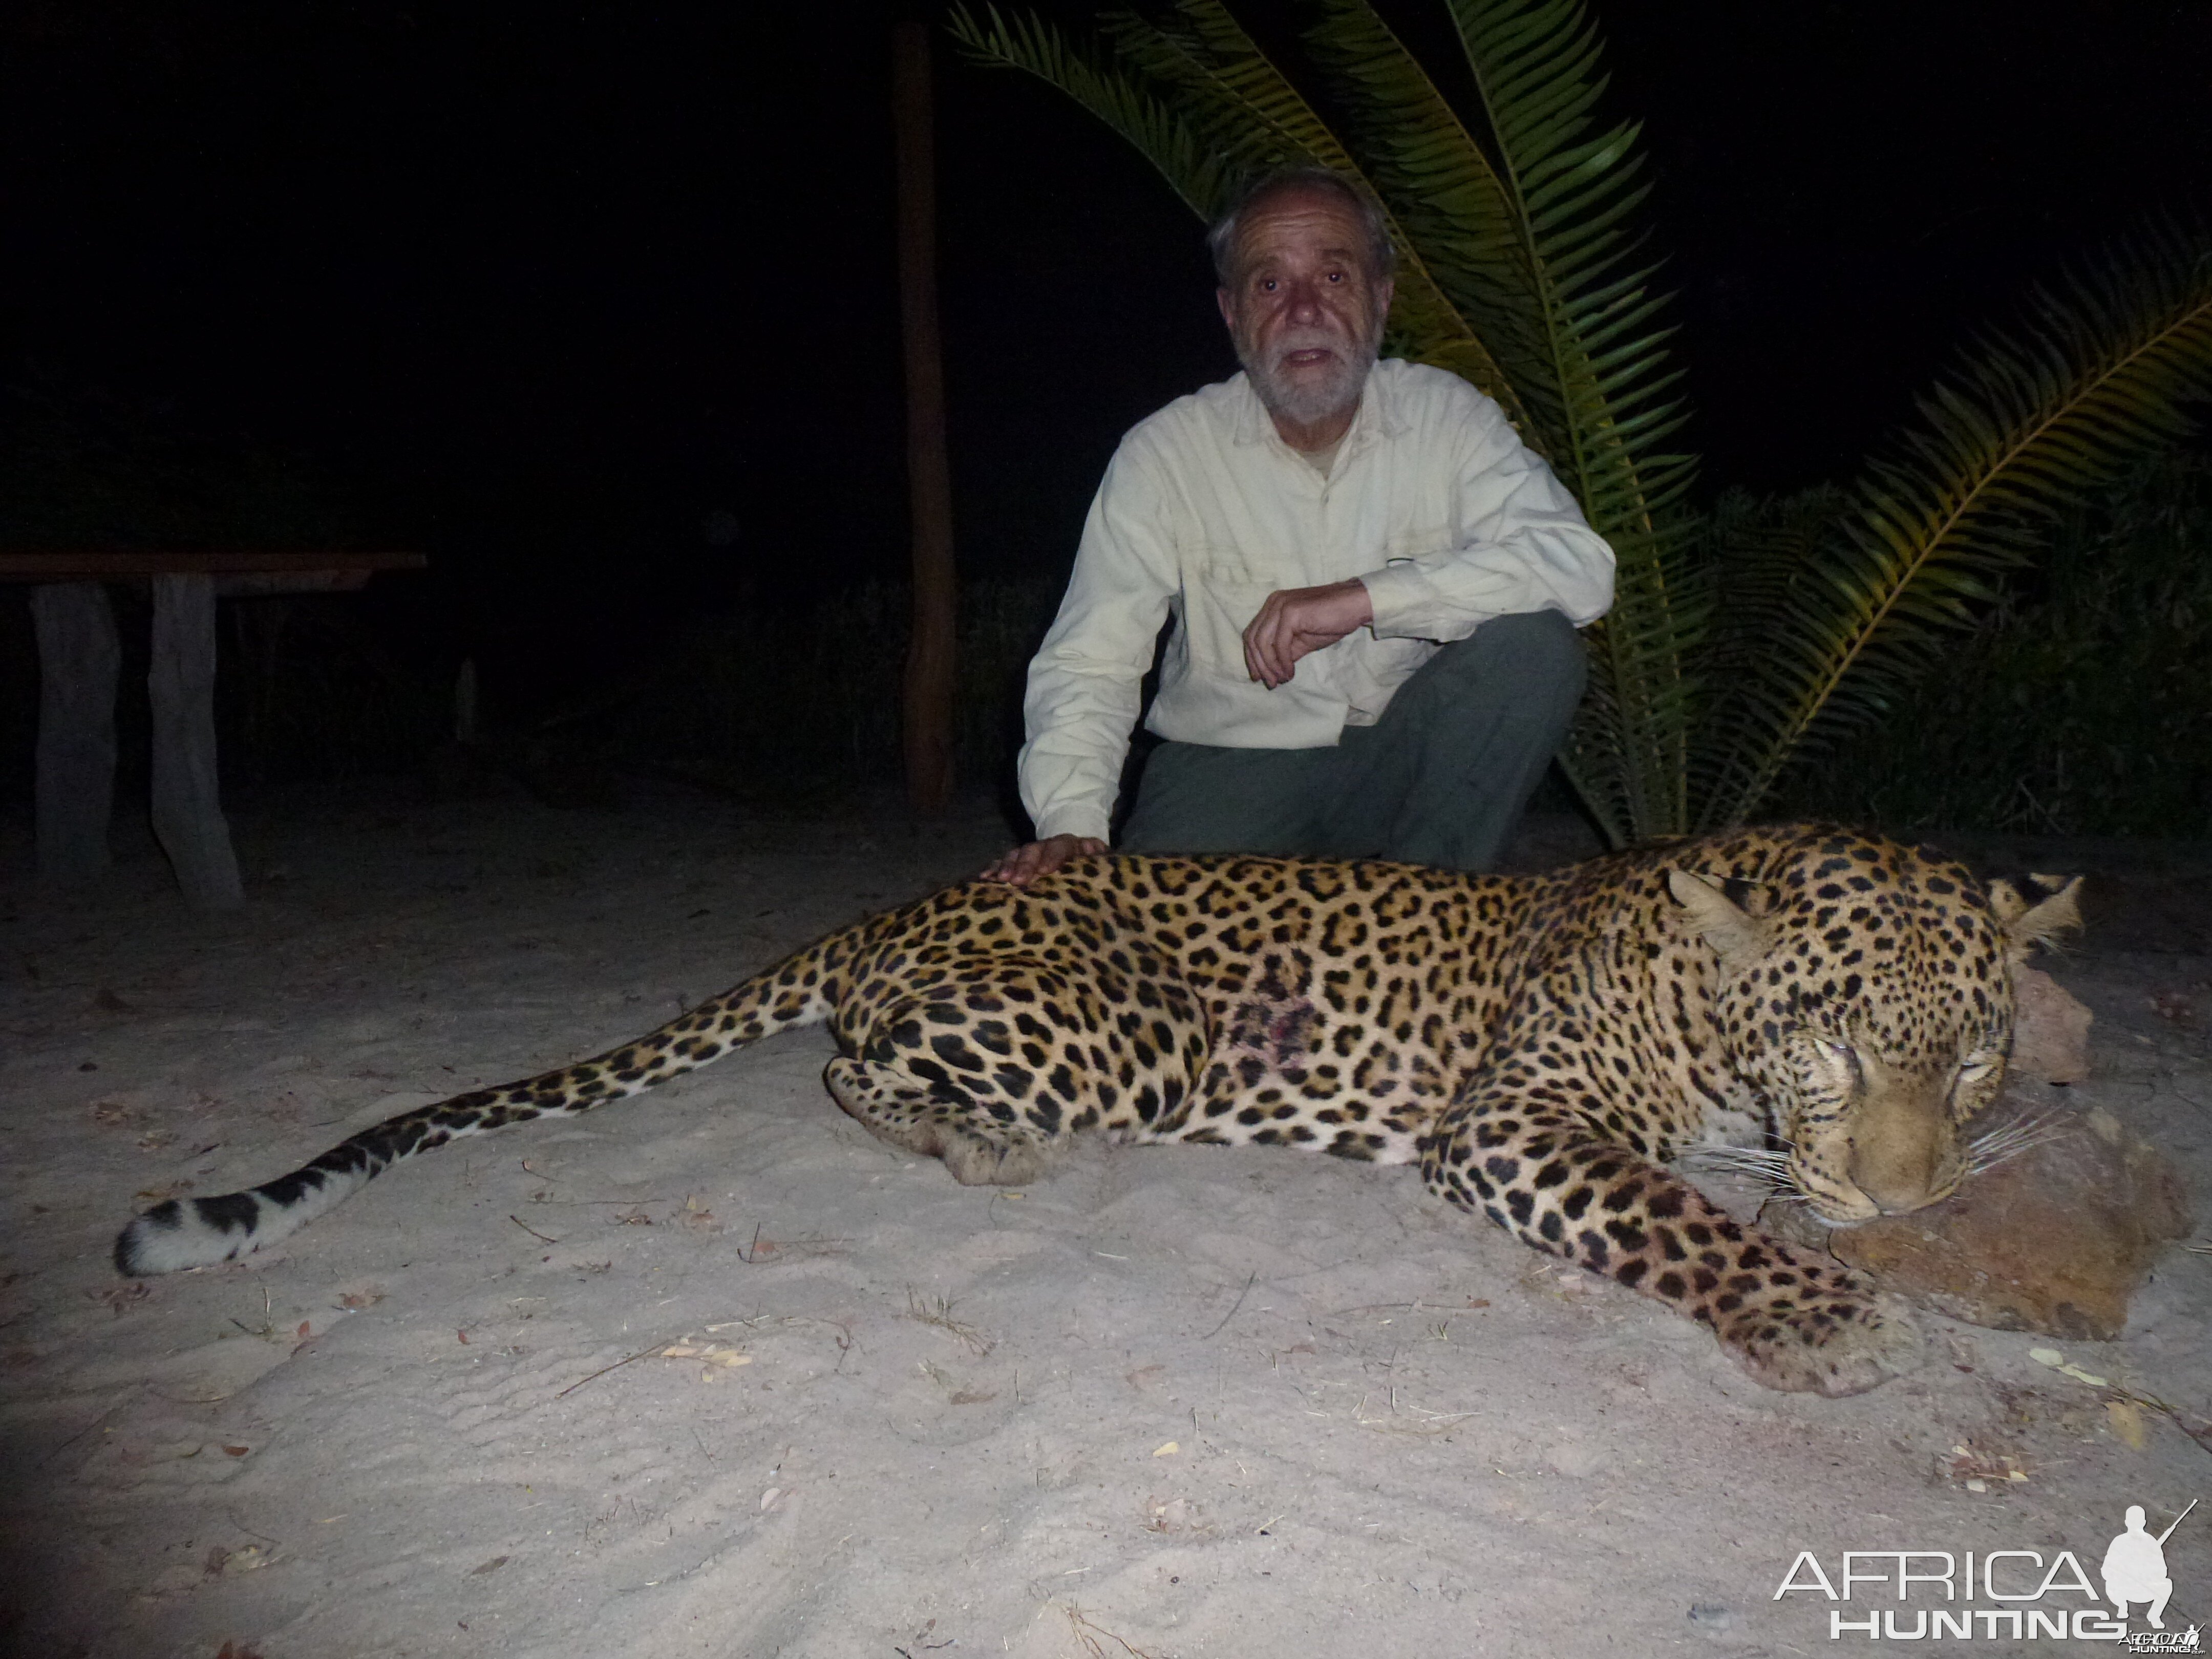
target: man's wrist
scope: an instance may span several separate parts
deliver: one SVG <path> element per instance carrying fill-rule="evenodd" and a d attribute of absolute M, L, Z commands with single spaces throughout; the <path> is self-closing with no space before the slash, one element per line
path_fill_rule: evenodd
<path fill-rule="evenodd" d="M 1108 820 L 1106 815 L 1091 812 L 1073 811 L 1063 814 L 1055 814 L 1034 824 L 1035 838 L 1041 842 L 1063 836 L 1081 839 L 1094 839 L 1103 842 L 1108 840 Z"/>
<path fill-rule="evenodd" d="M 1360 611 L 1352 624 L 1353 629 L 1373 626 L 1375 612 L 1372 593 L 1363 576 L 1348 579 L 1344 585 L 1349 597 L 1356 597 Z"/>
<path fill-rule="evenodd" d="M 1356 577 L 1367 595 L 1369 613 L 1366 623 L 1379 639 L 1403 630 L 1394 626 L 1418 602 L 1419 590 L 1426 586 L 1419 574 L 1409 568 L 1402 571 L 1387 568 Z"/>

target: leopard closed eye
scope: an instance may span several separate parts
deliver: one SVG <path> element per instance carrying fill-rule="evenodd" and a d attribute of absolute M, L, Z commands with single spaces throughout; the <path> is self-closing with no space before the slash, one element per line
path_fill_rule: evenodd
<path fill-rule="evenodd" d="M 118 1270 L 141 1276 L 231 1261 L 294 1232 L 395 1163 L 463 1137 L 601 1107 L 783 1030 L 827 1022 L 839 1046 L 825 1079 L 839 1106 L 885 1140 L 939 1158 L 962 1183 L 1024 1184 L 1048 1172 L 1072 1135 L 1095 1129 L 1121 1141 L 1284 1145 L 1375 1162 L 1418 1163 L 1430 1188 L 1541 1250 L 1604 1274 L 1705 1325 L 1751 1376 L 1775 1389 L 1850 1395 L 1915 1365 L 1919 1340 L 1909 1316 L 1838 1264 L 1730 1219 L 1667 1166 L 1697 1147 L 1738 1145 L 1823 1220 L 1839 1225 L 1933 1204 L 1954 1190 L 1969 1164 L 1966 1127 L 1999 1090 L 2014 1018 L 2013 967 L 2036 941 L 2075 922 L 2075 884 L 2029 896 L 1925 851 L 1829 825 L 1744 830 L 1610 855 L 1540 876 L 1469 876 L 1388 863 L 1247 857 L 1091 856 L 1024 889 L 970 881 L 838 931 L 654 1031 L 583 1062 L 393 1116 L 263 1187 L 217 1198 L 166 1201 L 134 1219 L 114 1247 Z"/>

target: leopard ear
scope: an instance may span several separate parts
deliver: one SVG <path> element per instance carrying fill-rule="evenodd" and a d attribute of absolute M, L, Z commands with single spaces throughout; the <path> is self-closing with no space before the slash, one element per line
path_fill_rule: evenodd
<path fill-rule="evenodd" d="M 2083 925 L 2077 904 L 2083 878 L 2033 874 L 2026 878 L 2026 884 L 2034 890 L 2033 897 L 2013 881 L 1998 878 L 1989 884 L 1990 905 L 2007 937 L 2013 961 L 2025 961 L 2033 945 L 2054 943 L 2057 935 Z"/>
<path fill-rule="evenodd" d="M 1723 884 L 1692 871 L 1678 868 L 1668 872 L 1668 890 L 1688 915 L 1691 923 L 1714 950 L 1728 972 L 1741 972 L 1762 957 L 1772 945 L 1773 929 L 1769 923 L 1749 911 L 1729 889 L 1734 888 L 1747 901 L 1758 890 L 1741 883 Z"/>

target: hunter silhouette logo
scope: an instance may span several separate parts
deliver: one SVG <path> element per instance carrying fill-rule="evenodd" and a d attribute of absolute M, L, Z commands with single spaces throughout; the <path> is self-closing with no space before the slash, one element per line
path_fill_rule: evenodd
<path fill-rule="evenodd" d="M 2154 1629 L 2163 1629 L 2162 1616 L 2173 1589 L 2166 1569 L 2163 1544 L 2194 1506 L 2194 1499 L 2165 1531 L 2153 1538 L 2146 1530 L 2143 1507 L 2130 1505 L 2124 1514 L 2124 1530 L 2112 1540 L 2102 1561 L 2101 1576 L 2107 1596 L 2115 1606 L 2119 1619 L 2127 1619 L 2130 1602 L 2141 1601 L 2148 1604 L 2146 1618 Z"/>

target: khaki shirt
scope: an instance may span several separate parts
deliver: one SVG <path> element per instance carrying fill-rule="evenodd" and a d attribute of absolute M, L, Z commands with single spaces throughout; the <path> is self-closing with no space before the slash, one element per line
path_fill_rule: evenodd
<path fill-rule="evenodd" d="M 1542 459 L 1523 446 L 1496 404 L 1455 374 L 1425 366 L 1388 359 L 1370 373 L 1356 416 L 1325 478 L 1283 441 L 1244 374 L 1176 400 L 1129 431 L 1111 461 L 1090 513 L 1063 605 L 1030 670 L 1019 784 L 1037 834 L 1104 836 L 1161 625 L 1175 618 L 1147 726 L 1164 738 L 1226 747 L 1296 749 L 1335 745 L 1346 724 L 1370 724 L 1442 642 L 1462 639 L 1494 617 L 1555 608 L 1582 627 L 1611 605 L 1613 555 Z M 1269 592 L 1359 577 L 1369 589 L 1375 623 L 1300 660 L 1289 683 L 1272 691 L 1248 676 L 1241 635 Z"/>

